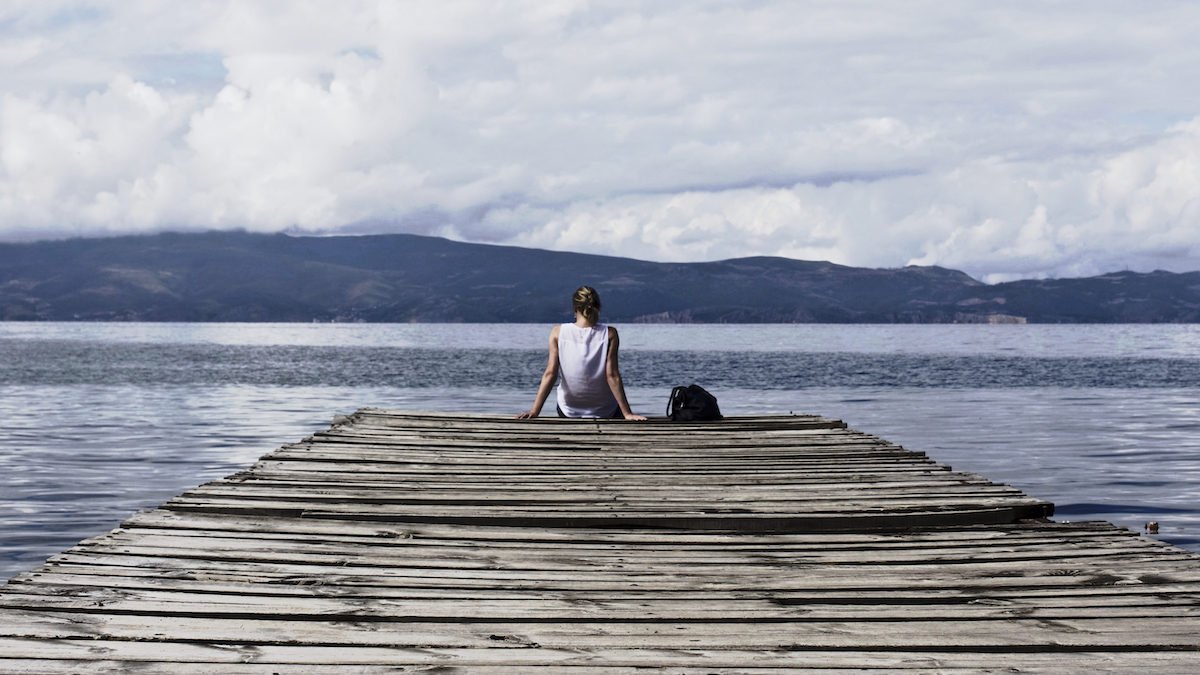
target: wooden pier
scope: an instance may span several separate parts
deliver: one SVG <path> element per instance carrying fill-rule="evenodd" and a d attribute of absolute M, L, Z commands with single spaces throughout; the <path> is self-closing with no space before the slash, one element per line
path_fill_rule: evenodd
<path fill-rule="evenodd" d="M 270 453 L 247 471 L 195 488 L 101 536 L 87 540 L 0 588 L 0 672 L 359 673 L 429 672 L 444 673 L 770 673 L 796 670 L 1166 672 L 1200 672 L 1200 556 L 1104 523 L 1055 523 L 1050 504 L 832 421 L 810 416 L 742 417 L 704 425 L 411 414 L 362 410 L 322 433 Z"/>

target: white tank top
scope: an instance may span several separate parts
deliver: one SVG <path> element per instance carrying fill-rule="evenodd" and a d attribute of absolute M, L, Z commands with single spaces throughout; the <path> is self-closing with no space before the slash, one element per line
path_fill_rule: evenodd
<path fill-rule="evenodd" d="M 557 399 L 558 407 L 569 417 L 609 417 L 617 408 L 617 402 L 607 382 L 606 369 L 608 342 L 608 326 L 601 323 L 589 328 L 582 328 L 572 323 L 567 323 L 560 326 L 558 341 L 559 351 L 559 378 Z"/>

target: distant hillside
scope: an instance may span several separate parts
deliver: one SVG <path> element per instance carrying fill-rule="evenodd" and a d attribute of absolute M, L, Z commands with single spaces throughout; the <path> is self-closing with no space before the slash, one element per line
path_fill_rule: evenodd
<path fill-rule="evenodd" d="M 654 263 L 623 258 L 462 243 L 422 236 L 300 237 L 238 233 L 203 233 L 88 239 L 0 245 L 0 320 L 499 322 L 555 322 L 569 316 L 569 294 L 577 285 L 590 284 L 602 291 L 606 319 L 627 322 L 1136 322 L 1195 322 L 1200 320 L 1200 273 L 1120 273 L 1088 278 L 983 284 L 961 272 L 935 267 L 868 269 L 771 257 L 747 258 L 705 263 Z"/>

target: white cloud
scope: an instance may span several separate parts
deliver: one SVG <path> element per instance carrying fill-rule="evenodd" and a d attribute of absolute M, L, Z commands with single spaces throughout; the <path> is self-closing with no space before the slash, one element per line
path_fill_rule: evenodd
<path fill-rule="evenodd" d="M 1118 268 L 1200 269 L 1200 95 L 1192 85 L 1200 63 L 1192 27 L 1200 24 L 1200 7 L 1185 3 L 1072 2 L 1023 6 L 913 2 L 901 9 L 870 2 L 624 4 L 548 3 L 216 2 L 172 6 L 131 0 L 119 3 L 17 3 L 0 10 L 0 59 L 6 92 L 0 99 L 0 239 L 203 227 L 325 232 L 402 230 L 664 260 L 712 259 L 744 255 L 786 255 L 860 265 L 942 264 L 991 279 L 1093 273 Z"/>

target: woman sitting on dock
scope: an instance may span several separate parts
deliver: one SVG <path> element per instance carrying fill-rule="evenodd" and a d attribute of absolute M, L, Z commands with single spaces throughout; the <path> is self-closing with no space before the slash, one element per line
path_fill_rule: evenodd
<path fill-rule="evenodd" d="M 573 294 L 574 323 L 566 323 L 553 327 L 549 337 L 549 357 L 532 408 L 516 416 L 521 419 L 538 417 L 554 383 L 558 380 L 557 413 L 561 417 L 643 420 L 647 418 L 633 413 L 627 400 L 618 366 L 619 337 L 615 328 L 598 323 L 601 305 L 599 295 L 593 287 L 582 286 Z"/>

